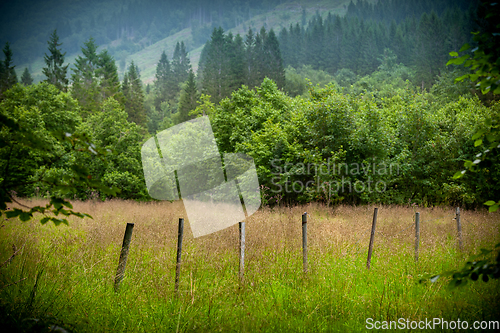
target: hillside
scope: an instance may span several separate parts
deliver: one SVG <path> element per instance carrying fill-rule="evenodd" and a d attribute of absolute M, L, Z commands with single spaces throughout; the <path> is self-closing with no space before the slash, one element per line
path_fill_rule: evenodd
<path fill-rule="evenodd" d="M 241 23 L 235 27 L 227 30 L 235 35 L 239 33 L 243 36 L 251 28 L 255 31 L 259 31 L 263 25 L 267 30 L 274 29 L 278 35 L 282 28 L 305 20 L 306 22 L 318 13 L 322 16 L 326 16 L 330 12 L 334 14 L 344 15 L 349 1 L 345 0 L 317 1 L 285 1 L 281 4 L 274 8 L 274 9 L 252 17 L 252 18 Z M 184 41 L 189 51 L 189 56 L 194 70 L 196 71 L 201 52 L 205 42 L 201 44 L 195 44 L 191 28 L 185 28 L 144 48 L 137 52 L 131 54 L 124 58 L 127 65 L 133 60 L 138 66 L 141 73 L 141 79 L 145 84 L 150 83 L 154 80 L 156 65 L 163 50 L 170 60 L 177 42 Z M 19 76 L 26 66 L 29 68 L 35 81 L 38 82 L 44 79 L 42 72 L 44 64 L 43 59 L 43 54 L 34 61 L 29 63 L 25 63 L 15 66 Z M 66 62 L 72 64 L 79 53 L 66 54 Z M 101 45 L 100 48 L 109 48 L 120 44 L 121 40 L 115 40 L 109 44 Z M 121 77 L 125 69 L 120 65 L 120 61 L 115 54 L 116 63 Z M 305 10 L 305 17 L 303 17 L 303 7 Z M 64 43 L 62 47 L 64 51 Z"/>

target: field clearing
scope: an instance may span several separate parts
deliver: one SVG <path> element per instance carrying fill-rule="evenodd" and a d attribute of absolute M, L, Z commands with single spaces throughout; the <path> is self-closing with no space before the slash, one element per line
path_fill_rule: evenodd
<path fill-rule="evenodd" d="M 12 245 L 21 250 L 11 262 L 0 268 L 0 325 L 14 329 L 39 327 L 46 328 L 54 324 L 76 332 L 140 332 L 144 331 L 193 332 L 235 331 L 242 332 L 366 332 L 366 319 L 396 321 L 400 318 L 418 321 L 437 317 L 448 321 L 467 320 L 470 327 L 475 320 L 500 320 L 500 281 L 470 283 L 463 288 L 448 290 L 446 280 L 422 284 L 417 283 L 423 275 L 461 268 L 467 258 L 482 247 L 491 248 L 500 241 L 500 215 L 483 211 L 461 211 L 464 252 L 457 251 L 456 226 L 453 208 L 423 208 L 392 206 L 379 206 L 371 270 L 366 270 L 366 259 L 374 206 L 340 206 L 331 208 L 318 204 L 288 208 L 262 208 L 247 220 L 246 227 L 245 280 L 241 284 L 238 275 L 238 225 L 194 240 L 187 219 L 185 223 L 179 295 L 174 294 L 175 262 L 178 218 L 187 216 L 181 203 L 161 202 L 147 203 L 113 200 L 105 202 L 73 202 L 74 210 L 91 214 L 93 219 L 70 218 L 70 226 L 42 225 L 36 220 L 24 223 L 13 219 L 0 222 L 0 265 L 12 255 Z M 112 289 L 125 228 L 127 223 L 135 223 L 125 276 L 118 295 Z M 308 273 L 302 273 L 302 245 L 301 213 L 308 211 Z M 414 262 L 414 211 L 421 213 L 419 263 Z M 43 201 L 22 201 L 28 205 L 43 204 Z"/>

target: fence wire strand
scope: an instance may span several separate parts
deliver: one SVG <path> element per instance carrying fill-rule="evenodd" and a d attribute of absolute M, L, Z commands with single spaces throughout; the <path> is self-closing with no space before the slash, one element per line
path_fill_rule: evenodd
<path fill-rule="evenodd" d="M 352 265 L 356 261 L 359 254 L 363 251 L 363 247 L 360 246 L 360 242 L 366 234 L 371 231 L 371 227 L 361 235 L 353 246 L 349 247 L 344 255 L 342 255 L 341 259 L 354 252 L 353 260 L 351 263 Z M 413 222 L 408 226 L 398 232 L 394 235 L 387 239 L 389 240 L 396 237 L 402 233 L 415 226 L 416 221 L 415 220 L 415 214 L 413 217 Z M 439 217 L 441 218 L 432 219 L 428 220 L 420 221 L 420 223 L 429 223 L 434 222 L 440 220 L 446 219 L 446 217 Z M 465 221 L 474 225 L 476 225 L 466 219 L 462 219 L 462 221 Z M 453 213 L 453 219 L 456 219 L 456 215 Z M 381 231 L 377 231 L 377 233 L 382 234 Z M 338 262 L 341 260 L 337 261 Z"/>

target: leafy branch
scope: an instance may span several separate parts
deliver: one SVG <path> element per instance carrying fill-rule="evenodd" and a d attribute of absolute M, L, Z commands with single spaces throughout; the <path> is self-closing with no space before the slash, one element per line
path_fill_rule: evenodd
<path fill-rule="evenodd" d="M 52 153 L 52 149 L 40 144 L 40 140 L 31 132 L 22 128 L 15 120 L 5 115 L 0 114 L 3 125 L 1 129 L 4 134 L 0 139 L 0 145 L 9 149 L 8 159 L 0 179 L 0 216 L 5 213 L 6 218 L 18 218 L 22 221 L 28 221 L 37 213 L 45 215 L 40 221 L 43 225 L 51 220 L 56 226 L 62 223 L 68 225 L 67 217 L 73 215 L 81 218 L 86 217 L 92 218 L 89 214 L 72 211 L 72 204 L 62 197 L 79 188 L 94 189 L 106 194 L 113 195 L 120 191 L 117 187 L 106 187 L 98 180 L 94 179 L 87 167 L 73 163 L 69 168 L 70 173 L 59 178 L 54 176 L 47 176 L 45 172 L 53 163 L 62 159 L 69 154 L 83 153 L 92 154 L 96 157 L 102 159 L 111 151 L 96 147 L 85 133 L 74 134 L 68 133 L 50 133 L 51 137 L 61 145 L 56 149 L 62 149 L 63 153 L 57 155 L 41 165 L 46 168 L 35 180 L 28 182 L 12 178 L 11 174 L 15 171 L 10 163 L 12 152 L 15 146 L 29 147 L 34 151 Z M 13 191 L 16 187 L 33 182 L 39 182 L 49 186 L 51 190 L 49 203 L 44 206 L 29 207 L 22 205 L 25 209 L 14 208 L 13 210 L 8 210 L 7 203 L 17 202 Z M 47 216 L 48 212 L 52 215 Z"/>

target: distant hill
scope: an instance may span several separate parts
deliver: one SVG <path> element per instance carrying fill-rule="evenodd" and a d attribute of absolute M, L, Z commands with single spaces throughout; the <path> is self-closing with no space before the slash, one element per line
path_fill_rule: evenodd
<path fill-rule="evenodd" d="M 138 65 L 142 80 L 145 84 L 153 82 L 157 63 L 162 52 L 165 51 L 170 61 L 177 42 L 184 41 L 187 47 L 192 66 L 196 72 L 201 51 L 212 29 L 213 23 L 211 27 L 208 23 L 204 27 L 204 34 L 199 33 L 201 29 L 188 27 L 174 33 L 147 46 L 147 41 L 141 40 L 134 40 L 134 47 L 143 49 L 130 52 L 122 51 L 125 47 L 125 38 L 116 39 L 106 44 L 100 45 L 99 49 L 104 48 L 109 49 L 114 56 L 121 77 L 124 70 L 132 60 Z M 287 27 L 291 24 L 306 22 L 318 13 L 322 16 L 326 16 L 329 11 L 333 14 L 344 15 L 350 0 L 310 1 L 285 1 L 271 9 L 265 11 L 246 20 L 239 20 L 237 25 L 226 30 L 234 35 L 238 33 L 244 37 L 250 27 L 257 32 L 263 25 L 267 30 L 274 29 L 277 35 L 283 27 Z M 44 78 L 42 71 L 44 65 L 43 56 L 45 50 L 36 60 L 15 65 L 19 77 L 25 67 L 28 67 L 36 83 Z M 75 59 L 81 52 L 68 53 L 65 59 L 67 63 L 73 64 Z M 65 43 L 61 48 L 65 51 Z M 194 36 L 192 30 L 196 30 Z M 82 39 L 87 40 L 90 36 Z"/>

